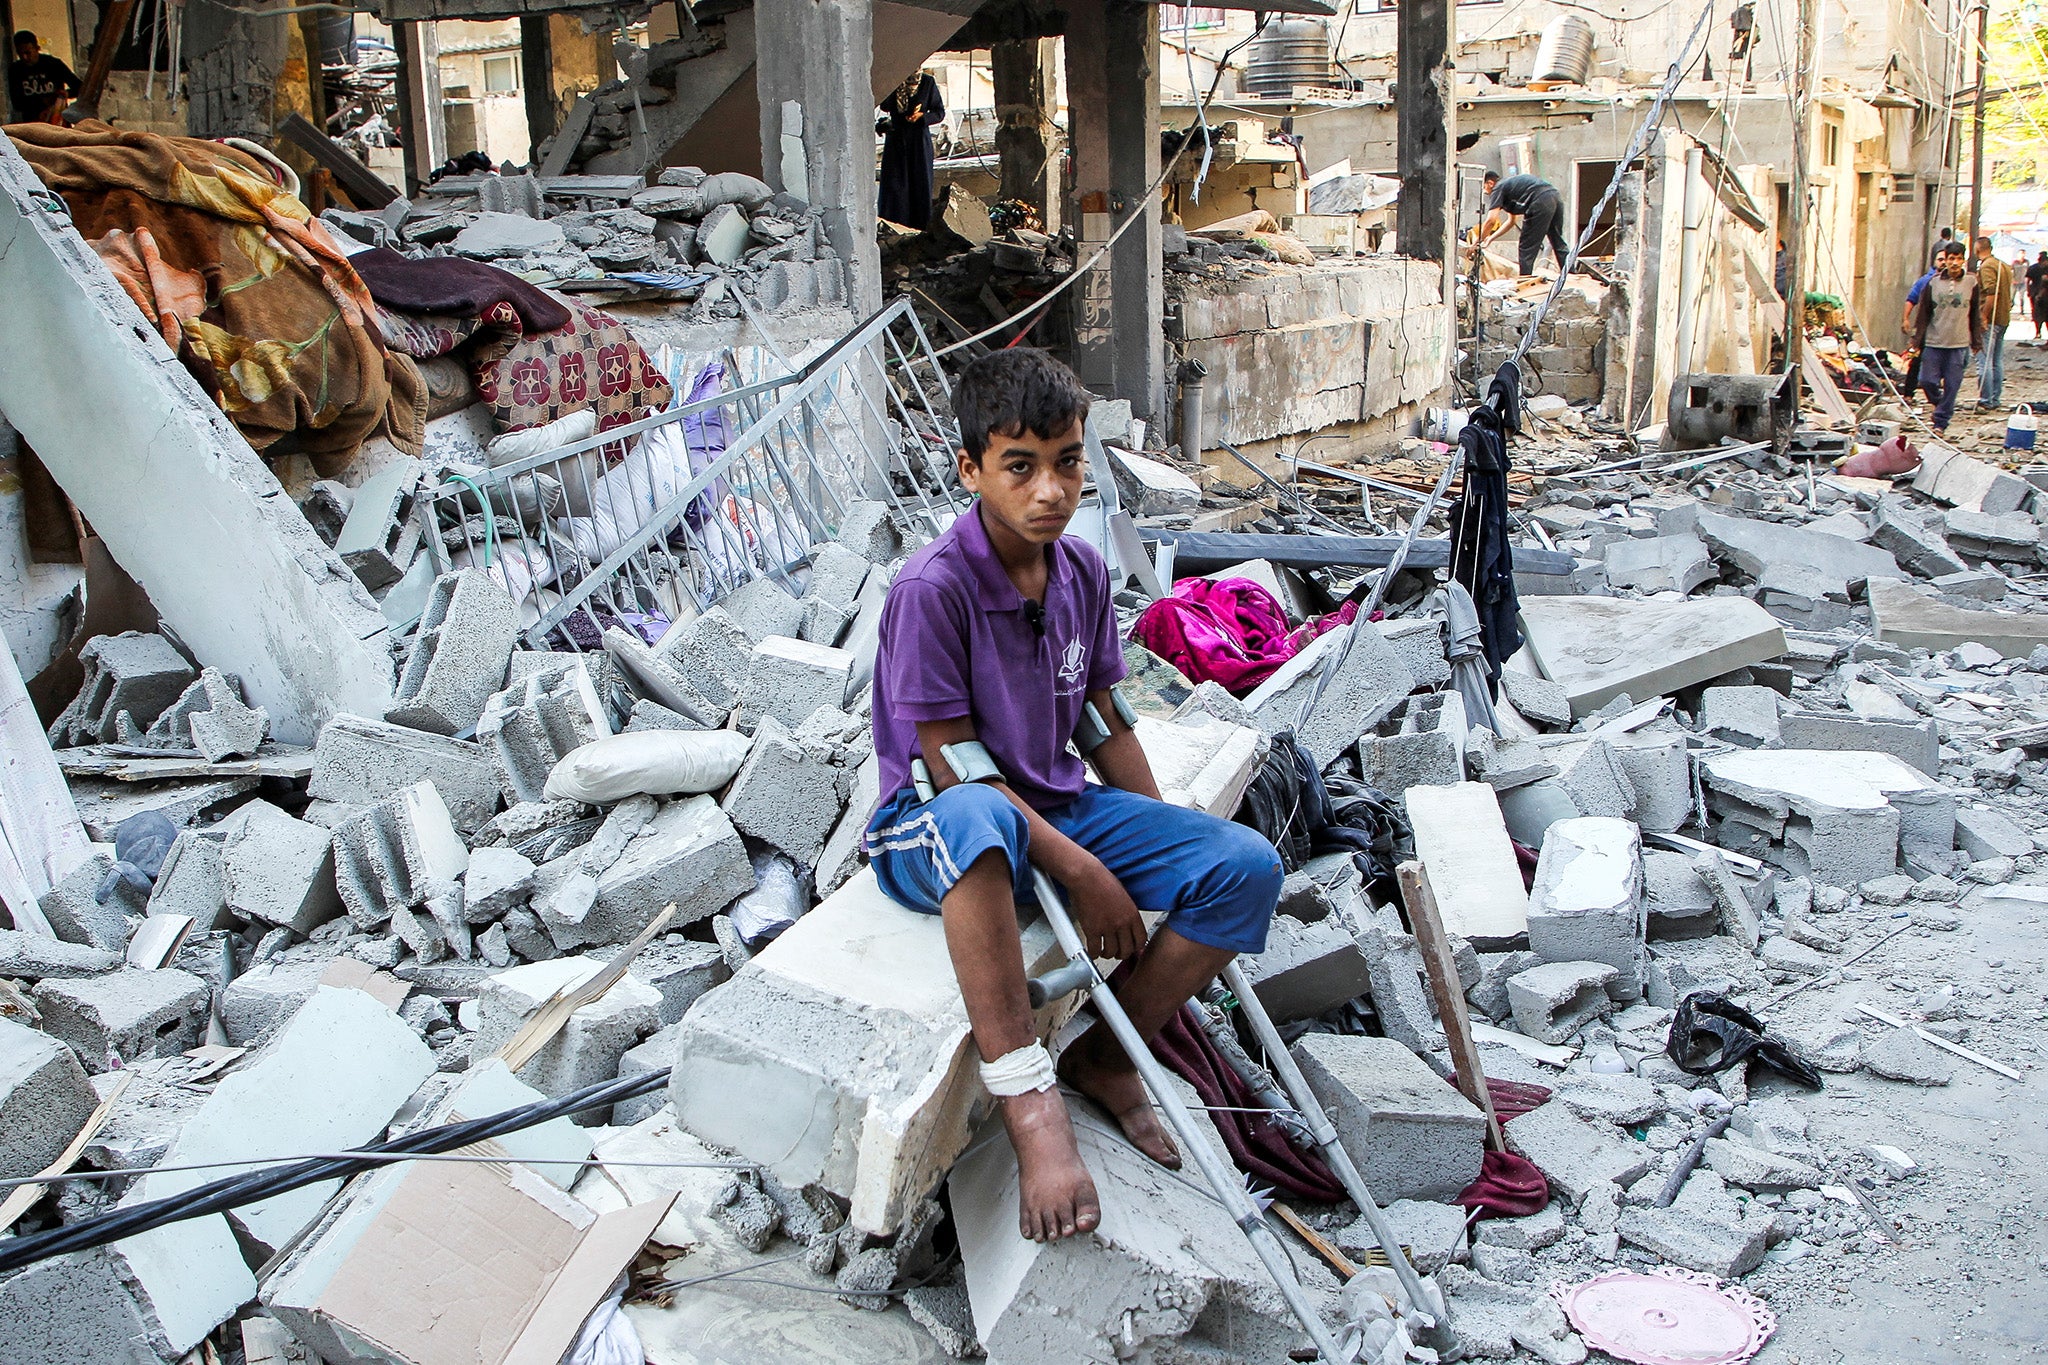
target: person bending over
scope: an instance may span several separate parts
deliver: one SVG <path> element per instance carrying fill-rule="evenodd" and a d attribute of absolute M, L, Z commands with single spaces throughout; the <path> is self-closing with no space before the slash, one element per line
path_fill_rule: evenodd
<path fill-rule="evenodd" d="M 952 395 L 962 439 L 956 470 L 975 501 L 943 534 L 908 560 L 884 600 L 873 695 L 873 727 L 882 795 L 864 840 L 883 892 L 911 910 L 939 914 L 987 1083 L 1019 1159 L 1021 1235 L 1044 1242 L 1093 1230 L 1101 1209 L 1056 1081 L 1063 1081 L 1107 1110 L 1138 1149 L 1172 1169 L 1181 1162 L 1127 1054 L 1099 1021 L 1063 1053 L 1056 1069 L 1036 1033 L 1022 957 L 1018 904 L 1034 902 L 1033 865 L 1063 888 L 1082 939 L 1095 957 L 1136 961 L 1118 997 L 1147 1041 L 1237 954 L 1262 952 L 1284 874 L 1272 845 L 1250 828 L 1162 802 L 1144 751 L 1111 689 L 1126 675 L 1105 561 L 1087 542 L 1063 535 L 1078 506 L 1085 469 L 1083 424 L 1091 399 L 1070 371 L 1038 350 L 1010 349 L 973 363 Z M 1069 751 L 1092 703 L 1091 761 L 1104 785 L 1087 784 L 1082 760 Z M 914 765 L 921 760 L 935 795 L 921 799 Z M 1141 910 L 1165 916 L 1148 940 Z"/>
<path fill-rule="evenodd" d="M 1519 272 L 1522 276 L 1532 275 L 1538 255 L 1547 241 L 1563 274 L 1570 249 L 1562 233 L 1563 204 L 1559 190 L 1550 183 L 1532 175 L 1516 175 L 1504 179 L 1490 170 L 1483 178 L 1488 210 L 1476 239 L 1481 246 L 1506 232 L 1516 219 L 1520 219 Z"/>

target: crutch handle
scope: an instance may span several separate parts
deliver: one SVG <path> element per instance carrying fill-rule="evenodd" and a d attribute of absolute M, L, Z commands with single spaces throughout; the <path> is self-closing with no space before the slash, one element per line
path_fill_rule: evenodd
<path fill-rule="evenodd" d="M 1076 959 L 1027 981 L 1027 991 L 1031 1007 L 1035 1010 L 1074 991 L 1084 989 L 1092 984 L 1094 973 L 1092 964 L 1084 959 Z"/>

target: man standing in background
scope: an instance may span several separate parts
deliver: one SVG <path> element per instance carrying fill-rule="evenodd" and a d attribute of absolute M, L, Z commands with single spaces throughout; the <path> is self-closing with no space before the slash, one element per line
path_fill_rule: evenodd
<path fill-rule="evenodd" d="M 1912 315 L 1912 339 L 1920 354 L 1919 381 L 1928 399 L 1935 405 L 1930 420 L 1937 435 L 1947 430 L 1970 353 L 1983 346 L 1985 317 L 1980 280 L 1965 273 L 1965 250 L 1960 242 L 1950 241 L 1941 248 L 1935 275 L 1921 295 Z"/>
<path fill-rule="evenodd" d="M 2003 365 L 2003 346 L 2012 315 L 2014 283 L 2012 267 L 1995 255 L 1990 237 L 1978 236 L 1974 244 L 1983 313 L 1983 347 L 1978 356 L 1977 369 L 1979 394 L 1978 409 L 1986 411 L 2002 409 Z"/>

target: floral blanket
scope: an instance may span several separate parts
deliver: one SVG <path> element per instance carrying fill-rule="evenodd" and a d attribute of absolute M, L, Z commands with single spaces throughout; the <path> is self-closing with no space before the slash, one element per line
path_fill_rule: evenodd
<path fill-rule="evenodd" d="M 254 447 L 261 450 L 294 435 L 293 448 L 313 456 L 350 454 L 381 428 L 400 449 L 418 453 L 425 419 L 425 389 L 413 361 L 383 344 L 370 294 L 326 229 L 251 156 L 215 142 L 121 131 L 91 121 L 72 128 L 16 124 L 6 132 L 48 188 L 65 198 L 73 222 L 166 342 Z"/>

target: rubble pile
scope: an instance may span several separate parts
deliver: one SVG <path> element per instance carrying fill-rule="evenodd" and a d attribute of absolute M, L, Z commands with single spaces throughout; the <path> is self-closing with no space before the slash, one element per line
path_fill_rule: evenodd
<path fill-rule="evenodd" d="M 689 321 L 734 320 L 749 305 L 770 315 L 847 306 L 847 272 L 825 232 L 823 213 L 796 196 L 776 192 L 756 177 L 733 171 L 713 174 L 688 166 L 660 169 L 652 179 L 639 175 L 539 177 L 531 173 L 448 177 L 434 183 L 391 217 L 329 210 L 327 224 L 354 240 L 395 247 L 411 257 L 447 255 L 494 264 L 534 283 L 574 293 L 691 303 Z"/>
<path fill-rule="evenodd" d="M 1574 404 L 1602 398 L 1605 382 L 1607 329 L 1605 315 L 1607 288 L 1589 276 L 1573 275 L 1555 303 L 1535 322 L 1538 337 L 1523 357 L 1536 391 Z M 1520 345 L 1551 285 L 1547 280 L 1514 277 L 1480 284 L 1477 294 L 1479 343 L 1474 353 L 1479 376 L 1491 376 Z"/>
<path fill-rule="evenodd" d="M 1097 1234 L 1042 1247 L 1018 1238 L 1016 1166 L 982 1086 L 941 923 L 884 897 L 859 845 L 878 792 L 869 696 L 883 592 L 920 537 L 884 502 L 854 504 L 787 585 L 759 578 L 649 637 L 616 625 L 589 651 L 533 649 L 502 579 L 476 565 L 429 578 L 385 713 L 333 715 L 308 750 L 273 742 L 237 683 L 162 634 L 103 635 L 83 645 L 84 687 L 48 731 L 93 843 L 39 903 L 0 937 L 0 1176 L 32 1176 L 60 1158 L 119 1178 L 61 1183 L 17 1215 L 26 1235 L 188 1191 L 213 1175 L 168 1168 L 335 1152 L 645 1077 L 638 1092 L 496 1138 L 495 1165 L 408 1163 L 187 1220 L 0 1276 L 0 1321 L 34 1323 L 35 1343 L 0 1360 L 101 1359 L 90 1343 L 120 1340 L 137 1363 L 280 1341 L 328 1360 L 434 1360 L 422 1307 L 449 1284 L 522 1325 L 477 1358 L 559 1357 L 579 1331 L 631 1330 L 647 1360 L 800 1359 L 828 1331 L 839 1359 L 1278 1359 L 1307 1340 L 1236 1227 L 1198 1183 L 1150 1164 L 1078 1104 L 1077 1128 L 1104 1202 Z M 1390 814 L 1378 857 L 1294 847 L 1267 952 L 1241 965 L 1413 1260 L 1448 1298 L 1445 1358 L 1582 1361 L 1588 1348 L 1546 1291 L 1612 1270 L 1667 1265 L 1727 1280 L 1879 1253 L 1900 1231 L 1869 1199 L 1923 1171 L 1897 1142 L 1847 1150 L 1809 1134 L 1807 1098 L 1855 1073 L 1930 1087 L 2014 1053 L 2002 1006 L 1939 987 L 1878 994 L 1887 943 L 1951 934 L 2002 894 L 2048 900 L 2031 806 L 2048 737 L 2048 617 L 2037 596 L 2048 466 L 2015 471 L 1941 447 L 1895 484 L 1798 469 L 1762 452 L 1528 481 L 1517 515 L 1571 571 L 1524 574 L 1523 650 L 1505 665 L 1486 726 L 1455 682 L 1440 570 L 1407 568 L 1377 621 L 1329 615 L 1376 572 L 1253 558 L 1206 575 L 1267 593 L 1291 628 L 1329 627 L 1240 696 L 1130 643 L 1140 738 L 1170 800 L 1257 822 L 1246 793 L 1302 742 L 1344 808 L 1371 792 Z M 1142 455 L 1118 453 L 1113 470 L 1148 540 L 1222 514 L 1291 548 L 1303 521 Z M 364 488 L 329 532 L 367 590 L 416 572 L 406 497 Z M 1490 1082 L 1502 1140 L 1548 1187 L 1531 1211 L 1468 1220 L 1495 1131 L 1451 1060 L 1466 1045 Z M 1357 1207 L 1290 1201 L 1290 1211 L 1354 1268 L 1381 1248 Z M 1412 857 L 1429 876 L 1454 978 L 1434 981 L 1421 925 L 1387 873 Z M 1342 1273 L 1304 1242 L 1295 1269 L 1329 1322 L 1359 1321 Z M 1022 938 L 1030 972 L 1063 960 L 1042 918 Z M 1071 997 L 1040 1013 L 1048 1037 L 1071 1022 Z M 1129 586 L 1117 598 L 1128 631 L 1149 600 Z M 1462 997 L 1471 1022 L 1440 1014 L 1435 987 Z M 1316 706 L 1300 712 L 1321 671 L 1341 665 Z"/>

